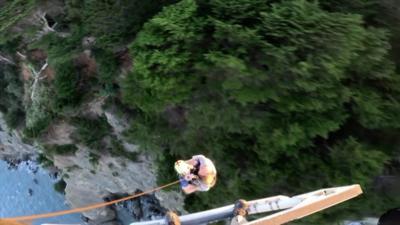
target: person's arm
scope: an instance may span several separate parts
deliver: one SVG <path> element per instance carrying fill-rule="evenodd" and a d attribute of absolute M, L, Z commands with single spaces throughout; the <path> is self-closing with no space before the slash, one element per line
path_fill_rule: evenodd
<path fill-rule="evenodd" d="M 195 185 L 190 184 L 185 187 L 181 189 L 183 190 L 185 194 L 190 194 L 197 191 L 198 189 L 199 188 Z"/>
<path fill-rule="evenodd" d="M 180 184 L 181 188 L 184 192 L 185 194 L 189 194 L 197 191 L 198 187 L 197 186 L 190 183 L 189 184 L 189 180 L 192 180 L 190 179 L 192 178 L 188 179 L 184 177 L 180 177 L 179 180 L 180 180 Z"/>
<path fill-rule="evenodd" d="M 194 157 L 193 155 L 191 159 L 186 161 L 187 163 L 191 165 L 196 166 L 198 162 L 201 164 L 202 164 L 202 162 L 206 159 L 205 156 L 201 155 L 195 155 Z"/>
<path fill-rule="evenodd" d="M 186 161 L 186 163 L 191 164 L 189 165 L 195 166 L 197 164 L 197 160 L 193 158 L 191 159 Z"/>

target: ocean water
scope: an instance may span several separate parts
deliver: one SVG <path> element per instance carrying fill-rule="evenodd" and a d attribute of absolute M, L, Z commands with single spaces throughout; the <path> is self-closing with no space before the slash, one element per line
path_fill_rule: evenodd
<path fill-rule="evenodd" d="M 71 208 L 65 203 L 65 196 L 55 191 L 53 186 L 57 180 L 49 175 L 49 172 L 34 163 L 30 161 L 23 162 L 14 168 L 12 168 L 5 162 L 0 160 L 0 218 L 29 215 L 34 214 L 52 212 Z M 73 214 L 64 216 L 34 221 L 32 225 L 39 225 L 43 223 L 78 224 L 83 224 L 80 214 Z"/>

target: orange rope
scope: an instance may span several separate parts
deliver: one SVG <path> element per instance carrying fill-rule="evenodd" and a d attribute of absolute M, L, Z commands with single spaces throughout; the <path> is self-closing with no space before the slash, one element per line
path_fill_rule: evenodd
<path fill-rule="evenodd" d="M 173 185 L 179 183 L 179 180 L 167 184 L 141 193 L 115 200 L 108 202 L 104 202 L 90 205 L 83 207 L 67 210 L 65 210 L 49 213 L 32 215 L 28 216 L 21 216 L 17 217 L 7 218 L 0 219 L 0 221 L 2 220 L 19 221 L 29 221 L 43 218 L 47 218 L 59 216 L 69 214 L 75 213 L 79 213 L 111 205 L 124 201 L 132 199 L 151 193 Z"/>
<path fill-rule="evenodd" d="M 4 220 L 0 219 L 0 225 L 29 225 L 29 223 L 21 223 L 16 221 L 8 220 Z"/>

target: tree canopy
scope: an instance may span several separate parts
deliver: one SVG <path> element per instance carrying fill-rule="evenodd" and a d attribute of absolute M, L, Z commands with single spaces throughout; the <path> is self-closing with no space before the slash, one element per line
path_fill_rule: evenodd
<path fill-rule="evenodd" d="M 209 204 L 218 204 L 245 196 L 249 198 L 272 194 L 301 192 L 328 186 L 361 183 L 366 188 L 370 187 L 373 177 L 381 173 L 391 153 L 368 140 L 364 131 L 379 129 L 399 129 L 399 77 L 395 70 L 395 64 L 388 58 L 389 52 L 388 31 L 380 27 L 365 26 L 362 15 L 335 10 L 327 10 L 317 2 L 301 0 L 283 1 L 211 0 L 205 1 L 184 0 L 167 7 L 145 24 L 129 48 L 134 61 L 134 69 L 124 81 L 124 102 L 137 110 L 137 117 L 131 129 L 132 138 L 141 141 L 144 147 L 164 149 L 157 152 L 161 159 L 166 159 L 165 154 L 172 154 L 173 158 L 186 157 L 201 152 L 214 159 L 220 172 L 217 188 L 200 197 L 189 200 L 191 208 Z M 348 124 L 357 124 L 358 130 L 347 130 Z"/>

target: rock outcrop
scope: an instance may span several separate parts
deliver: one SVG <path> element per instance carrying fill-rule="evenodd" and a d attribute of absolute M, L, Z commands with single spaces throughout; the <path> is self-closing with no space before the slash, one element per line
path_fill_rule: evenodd
<path fill-rule="evenodd" d="M 3 114 L 0 113 L 0 158 L 9 162 L 16 162 L 27 159 L 33 156 L 36 152 L 35 147 L 26 144 L 22 142 L 21 136 L 19 132 L 14 130 L 10 130 L 7 126 L 3 117 Z"/>
<path fill-rule="evenodd" d="M 73 207 L 77 207 L 84 206 L 89 204 L 101 202 L 108 198 L 117 194 L 132 194 L 139 190 L 146 190 L 157 186 L 155 166 L 150 155 L 143 154 L 139 154 L 137 162 L 133 162 L 127 159 L 104 154 L 95 163 L 90 161 L 89 148 L 78 144 L 78 151 L 73 155 L 55 155 L 53 158 L 54 165 L 62 171 L 63 177 L 67 184 L 65 192 L 67 202 Z M 0 143 L 2 143 L 0 150 L 0 158 L 8 161 L 17 163 L 28 158 L 35 157 L 38 153 L 38 148 L 32 145 L 24 144 L 18 131 L 9 131 L 0 113 Z M 160 208 L 158 211 L 143 204 L 141 209 L 128 209 L 129 212 L 142 211 L 141 215 L 149 219 L 162 213 L 164 209 L 168 209 L 183 212 L 183 196 L 178 192 L 165 192 L 161 191 L 154 194 L 160 204 Z M 46 136 L 48 143 L 55 144 L 65 144 L 72 143 L 72 139 L 68 137 L 74 130 L 75 128 L 61 120 L 51 125 L 51 131 Z M 88 218 L 91 224 L 117 224 L 116 217 L 115 208 L 109 207 L 83 213 Z M 109 112 L 106 114 L 110 124 L 114 130 L 114 134 L 118 135 L 122 132 L 124 128 L 121 124 L 125 123 Z M 126 147 L 128 151 L 138 151 L 138 147 L 128 143 L 123 143 Z M 132 213 L 132 216 L 137 218 L 137 214 Z M 126 207 L 131 206 L 128 203 Z"/>
<path fill-rule="evenodd" d="M 64 176 L 67 186 L 65 191 L 67 200 L 73 207 L 83 206 L 92 203 L 101 202 L 105 198 L 113 194 L 124 193 L 133 194 L 137 189 L 144 190 L 157 186 L 156 181 L 154 168 L 149 157 L 144 155 L 140 156 L 140 162 L 133 163 L 126 159 L 120 158 L 116 158 L 109 156 L 102 156 L 98 160 L 98 164 L 93 165 L 90 161 L 87 149 L 83 146 L 79 146 L 79 149 L 74 156 L 54 156 L 54 163 L 56 167 L 61 169 L 69 176 Z M 172 192 L 170 193 L 157 193 L 156 196 L 160 196 L 160 204 L 166 208 L 182 211 L 182 195 Z M 114 213 L 110 208 L 102 208 L 102 209 L 91 211 L 83 214 L 90 219 L 95 221 L 100 224 L 116 217 Z"/>
<path fill-rule="evenodd" d="M 125 158 L 112 156 L 106 153 L 102 154 L 95 162 L 91 160 L 90 151 L 86 146 L 77 144 L 78 150 L 74 155 L 56 155 L 53 157 L 54 165 L 63 171 L 64 179 L 67 184 L 65 192 L 67 201 L 74 207 L 78 207 L 93 203 L 100 202 L 109 197 L 120 194 L 132 194 L 139 190 L 147 190 L 157 186 L 156 177 L 156 168 L 150 155 L 138 152 L 138 148 L 138 146 L 125 142 L 121 137 L 122 133 L 125 128 L 125 124 L 130 124 L 125 119 L 119 118 L 111 112 L 103 112 L 112 128 L 112 133 L 121 140 L 126 150 L 130 152 L 137 152 L 139 158 L 134 162 Z M 53 144 L 68 144 L 73 142 L 69 135 L 73 132 L 74 128 L 62 121 L 61 122 L 51 125 L 52 132 L 48 134 L 47 142 Z M 155 196 L 159 201 L 162 208 L 183 212 L 183 195 L 176 191 L 164 192 L 156 192 Z M 83 215 L 97 224 L 101 224 L 108 223 L 116 218 L 115 212 L 110 208 L 104 208 L 83 213 Z M 146 218 L 151 218 L 151 212 L 145 212 Z M 88 111 L 93 114 L 93 109 Z M 97 114 L 100 110 L 94 110 Z"/>
<path fill-rule="evenodd" d="M 48 156 L 53 162 L 55 167 L 60 170 L 63 178 L 67 184 L 65 192 L 67 201 L 73 207 L 79 207 L 103 201 L 111 196 L 118 195 L 131 194 L 139 190 L 147 190 L 157 186 L 156 179 L 156 166 L 151 156 L 138 151 L 138 146 L 134 145 L 123 140 L 122 133 L 126 128 L 127 121 L 116 116 L 111 112 L 105 112 L 102 108 L 105 98 L 91 99 L 87 104 L 83 104 L 74 112 L 74 116 L 88 114 L 96 116 L 105 115 L 112 128 L 111 133 L 120 140 L 126 151 L 137 154 L 138 158 L 135 162 L 129 159 L 114 156 L 107 153 L 101 153 L 99 157 L 94 160 L 90 153 L 90 149 L 83 145 L 74 143 L 70 135 L 74 133 L 75 127 L 63 120 L 53 121 L 42 136 L 38 138 L 37 143 L 53 145 L 75 144 L 79 149 L 72 155 L 58 155 Z M 53 19 L 65 13 L 64 1 L 54 0 L 55 1 L 43 2 L 31 10 L 29 15 L 23 18 L 10 29 L 13 33 L 22 35 L 22 42 L 26 44 L 39 39 L 51 32 L 62 37 L 69 34 L 61 26 L 57 27 Z M 21 160 L 37 157 L 41 146 L 35 142 L 31 145 L 24 144 L 19 132 L 8 129 L 1 115 L 0 116 L 0 158 L 8 161 L 17 163 Z M 162 192 L 154 194 L 160 204 L 161 209 L 169 209 L 183 212 L 183 197 L 178 191 Z M 32 58 L 45 62 L 47 69 L 47 54 L 44 50 L 36 49 L 32 52 L 22 50 L 16 53 L 21 59 L 20 67 L 25 65 L 26 69 L 20 68 L 21 76 L 26 83 L 34 78 L 28 71 L 28 67 L 23 61 L 28 61 Z M 115 210 L 109 207 L 83 213 L 92 223 L 97 225 L 115 224 Z M 96 40 L 88 36 L 84 41 L 86 50 L 78 58 L 81 63 L 90 65 L 88 70 L 96 70 L 94 60 L 91 56 L 89 48 Z M 47 77 L 53 79 L 57 74 L 52 69 Z M 39 84 L 39 76 L 36 76 L 36 85 L 32 85 L 34 91 Z M 32 35 L 28 35 L 24 32 L 28 29 L 35 29 Z M 151 218 L 151 213 L 144 212 L 147 218 Z M 39 94 L 32 91 L 31 98 Z M 0 5 L 5 4 L 1 0 Z"/>

